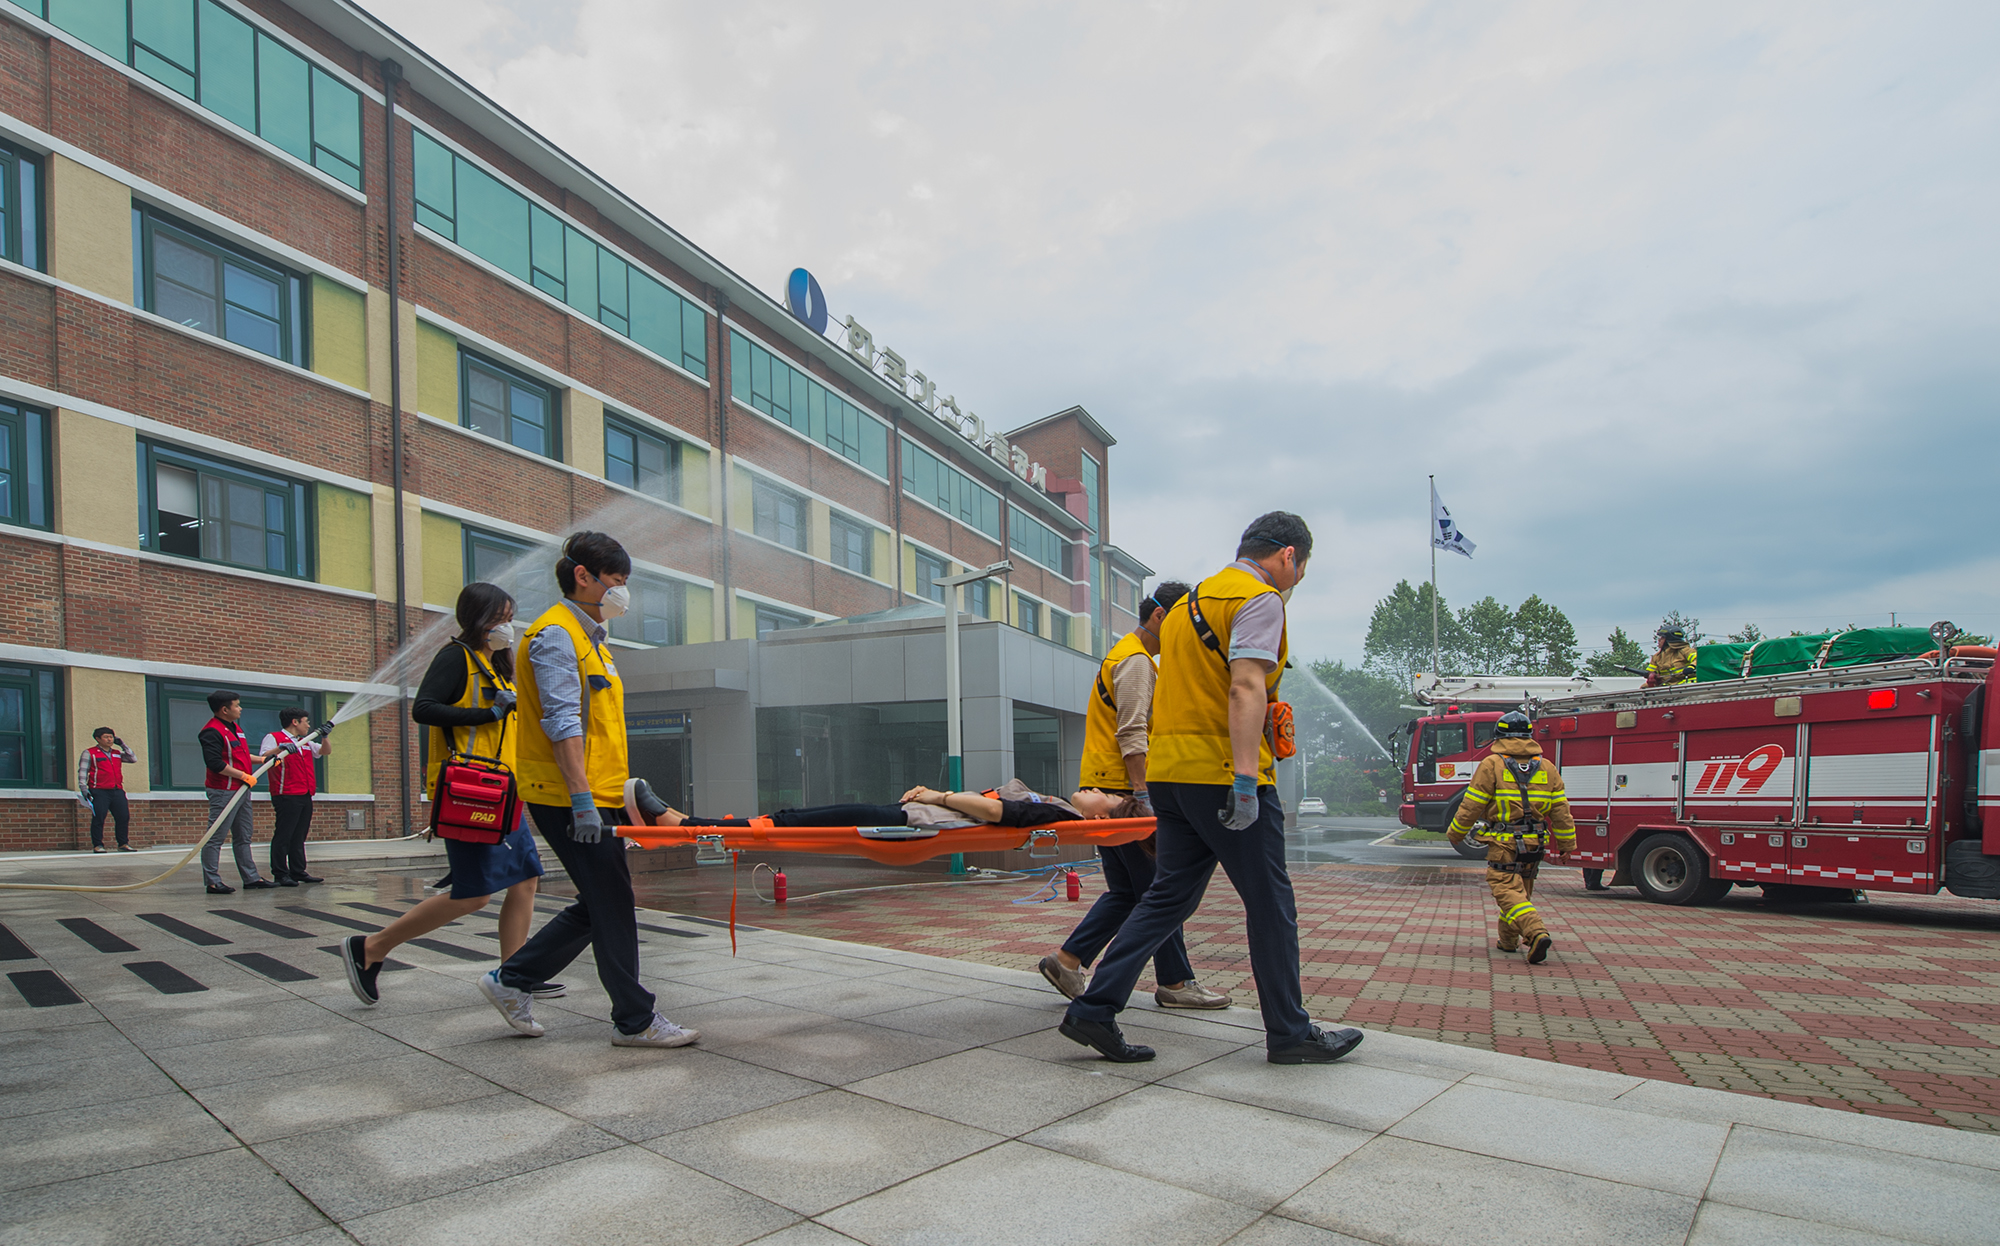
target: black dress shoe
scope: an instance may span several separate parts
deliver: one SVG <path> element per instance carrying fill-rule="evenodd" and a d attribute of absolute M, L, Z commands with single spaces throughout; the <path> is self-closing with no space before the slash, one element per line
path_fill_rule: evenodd
<path fill-rule="evenodd" d="M 300 885 L 298 880 L 288 875 L 279 875 L 274 877 L 273 881 L 280 887 L 296 887 Z"/>
<path fill-rule="evenodd" d="M 1066 1016 L 1059 1028 L 1060 1033 L 1078 1044 L 1092 1047 L 1108 1060 L 1118 1063 L 1134 1063 L 1150 1061 L 1155 1058 L 1155 1051 L 1151 1047 L 1128 1043 L 1116 1022 L 1100 1022 L 1078 1019 Z"/>
<path fill-rule="evenodd" d="M 275 889 L 280 885 L 266 879 L 259 878 L 254 880 L 244 882 L 242 889 L 246 891 L 250 890 Z"/>
<path fill-rule="evenodd" d="M 1313 1025 L 1309 1039 L 1284 1048 L 1268 1051 L 1267 1058 L 1268 1063 L 1288 1065 L 1329 1063 L 1339 1060 L 1362 1042 L 1364 1035 L 1359 1029 L 1343 1028 L 1328 1033 Z"/>
<path fill-rule="evenodd" d="M 207 894 L 216 895 L 234 894 L 236 888 L 223 884 L 209 884 L 206 888 Z"/>
<path fill-rule="evenodd" d="M 135 852 L 136 850 L 131 845 L 122 843 L 117 846 L 117 851 L 122 852 Z"/>
<path fill-rule="evenodd" d="M 320 883 L 324 881 L 322 877 L 305 874 L 292 875 L 295 882 L 301 884 L 305 884 Z"/>

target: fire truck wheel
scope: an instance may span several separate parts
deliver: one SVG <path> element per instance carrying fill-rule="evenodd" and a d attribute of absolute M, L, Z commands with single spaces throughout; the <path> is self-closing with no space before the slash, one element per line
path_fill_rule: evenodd
<path fill-rule="evenodd" d="M 1645 837 L 1633 851 L 1631 872 L 1637 887 L 1644 897 L 1653 902 L 1678 905 L 1712 904 L 1731 888 L 1727 881 L 1709 879 L 1706 856 L 1686 837 L 1672 832 L 1661 832 Z"/>

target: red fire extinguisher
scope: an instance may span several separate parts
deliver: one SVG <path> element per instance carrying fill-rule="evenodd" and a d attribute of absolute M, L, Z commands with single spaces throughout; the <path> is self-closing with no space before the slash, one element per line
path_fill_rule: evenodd
<path fill-rule="evenodd" d="M 1070 901 L 1076 901 L 1080 899 L 1081 893 L 1081 882 L 1080 875 L 1073 869 L 1066 871 L 1066 898 Z"/>
<path fill-rule="evenodd" d="M 774 871 L 773 884 L 773 895 L 775 903 L 785 903 L 788 896 L 788 887 L 786 875 L 780 870 Z"/>

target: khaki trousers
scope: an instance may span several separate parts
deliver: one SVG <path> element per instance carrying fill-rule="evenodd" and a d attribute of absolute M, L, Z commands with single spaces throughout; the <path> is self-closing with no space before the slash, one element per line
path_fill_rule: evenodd
<path fill-rule="evenodd" d="M 1531 898 L 1539 864 L 1523 866 L 1518 873 L 1489 868 L 1487 875 L 1489 887 L 1499 909 L 1498 943 L 1501 950 L 1517 950 L 1523 938 L 1531 942 L 1547 932 Z M 1498 864 L 1511 864 L 1516 857 L 1512 849 L 1495 846 L 1488 851 L 1489 867 Z"/>

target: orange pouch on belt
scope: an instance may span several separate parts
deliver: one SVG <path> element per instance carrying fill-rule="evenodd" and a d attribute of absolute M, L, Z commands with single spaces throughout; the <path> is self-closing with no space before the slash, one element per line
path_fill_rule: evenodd
<path fill-rule="evenodd" d="M 1267 705 L 1267 718 L 1265 730 L 1266 740 L 1275 759 L 1285 759 L 1295 756 L 1297 751 L 1293 708 L 1288 702 L 1272 701 Z"/>

